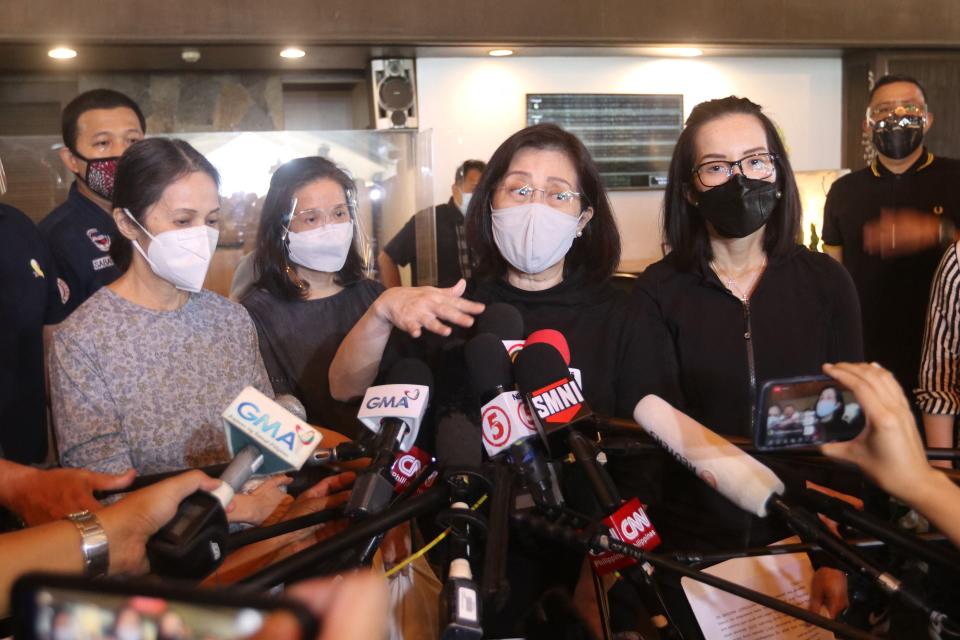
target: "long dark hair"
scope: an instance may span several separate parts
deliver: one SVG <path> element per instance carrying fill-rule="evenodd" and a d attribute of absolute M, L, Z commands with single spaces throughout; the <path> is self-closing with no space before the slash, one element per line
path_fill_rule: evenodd
<path fill-rule="evenodd" d="M 357 245 L 361 236 L 361 231 L 356 219 L 356 185 L 346 173 L 330 160 L 317 156 L 296 158 L 287 162 L 277 169 L 271 179 L 270 186 L 263 204 L 255 251 L 254 266 L 257 277 L 254 285 L 286 300 L 304 299 L 308 294 L 308 285 L 304 282 L 297 284 L 287 275 L 288 251 L 283 231 L 289 222 L 287 218 L 295 192 L 302 187 L 320 179 L 331 179 L 343 188 L 353 218 L 354 238 L 343 267 L 335 275 L 335 282 L 343 287 L 352 284 L 363 278 L 366 266 Z"/>
<path fill-rule="evenodd" d="M 195 172 L 202 172 L 211 177 L 219 191 L 220 179 L 218 171 L 203 155 L 183 139 L 150 138 L 131 145 L 121 157 L 117 166 L 112 208 L 125 208 L 142 226 L 148 209 L 160 200 L 166 187 L 181 178 Z M 110 254 L 117 267 L 125 272 L 130 266 L 133 248 L 131 241 L 120 233 L 111 242 Z"/>
<path fill-rule="evenodd" d="M 582 209 L 593 206 L 593 217 L 582 230 L 582 237 L 577 238 L 566 256 L 564 271 L 568 273 L 581 268 L 590 280 L 603 280 L 613 274 L 619 264 L 621 247 L 618 229 L 596 166 L 588 151 L 577 137 L 552 124 L 541 124 L 522 129 L 503 142 L 493 154 L 474 192 L 466 218 L 466 235 L 476 260 L 474 272 L 479 279 L 500 279 L 506 274 L 507 264 L 495 244 L 492 228 L 491 211 L 494 193 L 508 169 L 515 154 L 525 148 L 558 150 L 566 154 L 576 169 Z"/>
<path fill-rule="evenodd" d="M 768 256 L 772 258 L 784 255 L 796 245 L 800 236 L 801 214 L 802 210 L 799 193 L 785 147 L 774 124 L 762 111 L 760 106 L 745 98 L 731 96 L 700 103 L 694 107 L 675 146 L 669 170 L 668 182 L 664 202 L 664 219 L 665 235 L 678 268 L 689 269 L 703 259 L 709 260 L 713 257 L 705 222 L 697 208 L 688 202 L 688 195 L 694 189 L 692 172 L 696 158 L 696 138 L 703 125 L 717 118 L 733 114 L 747 114 L 757 118 L 765 131 L 769 151 L 777 156 L 777 183 L 782 195 L 765 226 L 763 245 Z"/>

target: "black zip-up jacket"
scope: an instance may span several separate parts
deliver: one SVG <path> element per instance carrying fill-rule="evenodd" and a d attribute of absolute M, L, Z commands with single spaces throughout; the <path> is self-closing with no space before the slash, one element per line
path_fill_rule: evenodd
<path fill-rule="evenodd" d="M 720 434 L 752 437 L 757 398 L 765 380 L 821 373 L 822 363 L 863 360 L 860 313 L 856 291 L 847 270 L 827 255 L 812 252 L 799 245 L 785 255 L 770 258 L 747 304 L 728 291 L 704 259 L 691 270 L 678 270 L 672 254 L 647 269 L 638 280 L 634 293 L 638 303 L 668 331 L 676 364 L 663 370 L 677 372 L 683 399 L 679 409 Z M 685 523 L 684 532 L 701 541 L 706 537 L 720 545 L 766 537 L 761 530 L 730 503 L 717 497 L 702 483 L 692 481 L 692 475 L 675 464 L 664 479 L 664 507 Z M 770 463 L 788 484 L 807 475 L 795 467 L 783 471 L 768 459 L 763 462 Z M 755 534 L 746 539 L 745 535 L 752 528 Z M 723 536 L 723 532 L 734 535 L 736 540 Z"/>

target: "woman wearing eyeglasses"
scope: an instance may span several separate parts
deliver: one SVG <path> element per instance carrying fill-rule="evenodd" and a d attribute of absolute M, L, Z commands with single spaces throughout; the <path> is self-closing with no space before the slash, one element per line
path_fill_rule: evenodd
<path fill-rule="evenodd" d="M 660 371 L 661 354 L 668 341 L 640 319 L 641 312 L 628 295 L 609 283 L 620 257 L 620 237 L 597 167 L 579 138 L 554 125 L 544 124 L 525 128 L 504 141 L 494 153 L 474 191 L 467 217 L 466 239 L 475 257 L 474 274 L 464 297 L 486 304 L 509 303 L 521 313 L 526 333 L 548 328 L 560 331 L 569 343 L 570 367 L 580 369 L 585 400 L 596 413 L 628 417 L 643 394 L 658 393 L 672 399 L 673 395 L 657 384 L 670 379 Z M 591 581 L 582 577 L 580 559 L 558 544 L 512 536 L 509 563 L 511 596 L 504 609 L 484 620 L 484 632 L 491 637 L 510 636 L 540 637 L 544 634 L 523 625 L 526 616 L 537 609 L 533 602 L 559 584 L 573 591 L 575 605 L 597 625 Z M 330 369 L 332 395 L 344 400 L 363 394 L 381 363 L 387 338 L 384 325 L 361 320 L 344 340 Z M 477 398 L 464 378 L 466 367 L 454 349 L 447 349 L 443 357 L 433 358 L 438 389 L 436 403 L 444 411 L 462 411 L 479 423 Z M 563 487 L 569 504 L 587 510 L 570 489 L 584 490 L 585 482 L 577 481 Z M 647 500 L 655 483 L 651 480 L 642 498 Z M 648 477 L 656 472 L 645 468 Z"/>
<path fill-rule="evenodd" d="M 670 335 L 674 364 L 684 396 L 683 411 L 722 435 L 752 436 L 758 392 L 766 380 L 820 373 L 823 363 L 863 360 L 861 328 L 857 295 L 847 271 L 826 255 L 809 251 L 800 244 L 801 203 L 784 144 L 771 120 L 751 101 L 733 96 L 702 103 L 693 108 L 673 153 L 664 205 L 666 239 L 672 250 L 664 259 L 648 268 L 639 278 L 635 292 L 639 301 Z M 676 477 L 664 484 L 675 489 L 676 499 L 664 500 L 674 531 L 663 537 L 681 545 L 686 538 L 696 547 L 770 542 L 770 532 L 725 502 L 720 503 L 703 483 L 686 481 L 688 472 L 676 469 Z M 833 616 L 845 606 L 838 592 L 835 598 L 815 593 L 814 606 L 826 601 Z M 703 537 L 705 520 L 710 522 L 710 539 Z"/>
<path fill-rule="evenodd" d="M 366 314 L 421 328 L 416 319 L 432 314 L 447 314 L 447 306 L 462 305 L 469 309 L 475 306 L 444 289 L 399 287 L 386 293 L 382 284 L 368 278 L 369 250 L 356 210 L 356 188 L 351 178 L 331 161 L 320 157 L 303 157 L 285 163 L 274 173 L 263 207 L 257 241 L 255 270 L 259 275 L 252 290 L 240 300 L 254 319 L 266 368 L 275 393 L 290 393 L 303 401 L 309 423 L 322 425 L 351 438 L 358 434 L 357 405 L 337 401 L 331 396 L 327 375 L 330 363 L 346 333 Z"/>

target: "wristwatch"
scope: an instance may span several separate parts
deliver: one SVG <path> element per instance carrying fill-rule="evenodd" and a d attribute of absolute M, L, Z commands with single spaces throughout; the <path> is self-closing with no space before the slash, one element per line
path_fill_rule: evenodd
<path fill-rule="evenodd" d="M 81 548 L 85 565 L 84 575 L 88 577 L 99 577 L 107 574 L 109 563 L 109 556 L 107 535 L 96 515 L 88 510 L 84 510 L 66 516 L 79 530 L 81 537 Z"/>

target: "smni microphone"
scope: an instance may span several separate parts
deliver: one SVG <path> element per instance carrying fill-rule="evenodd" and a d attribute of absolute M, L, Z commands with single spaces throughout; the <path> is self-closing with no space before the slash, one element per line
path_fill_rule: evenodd
<path fill-rule="evenodd" d="M 278 403 L 252 387 L 246 387 L 222 414 L 229 450 L 235 456 L 220 476 L 221 486 L 210 492 L 198 491 L 181 502 L 173 519 L 148 541 L 147 553 L 153 573 L 167 577 L 198 579 L 208 575 L 221 563 L 226 549 L 228 530 L 225 508 L 250 477 L 257 472 L 272 474 L 300 469 L 322 438 L 321 434 Z"/>
<path fill-rule="evenodd" d="M 571 374 L 560 352 L 550 344 L 536 343 L 525 347 L 518 356 L 514 370 L 518 389 L 529 404 L 536 422 L 546 435 L 564 428 L 571 423 L 591 416 L 592 412 L 586 402 L 580 385 Z"/>
<path fill-rule="evenodd" d="M 433 376 L 426 364 L 417 359 L 407 358 L 396 363 L 387 374 L 386 384 L 370 387 L 364 396 L 358 418 L 375 435 L 374 442 L 367 450 L 372 459 L 370 465 L 358 475 L 345 511 L 348 516 L 363 516 L 379 512 L 387 505 L 394 491 L 393 479 L 390 472 L 398 450 L 406 452 L 410 450 L 416 438 L 427 407 L 433 381 Z"/>

